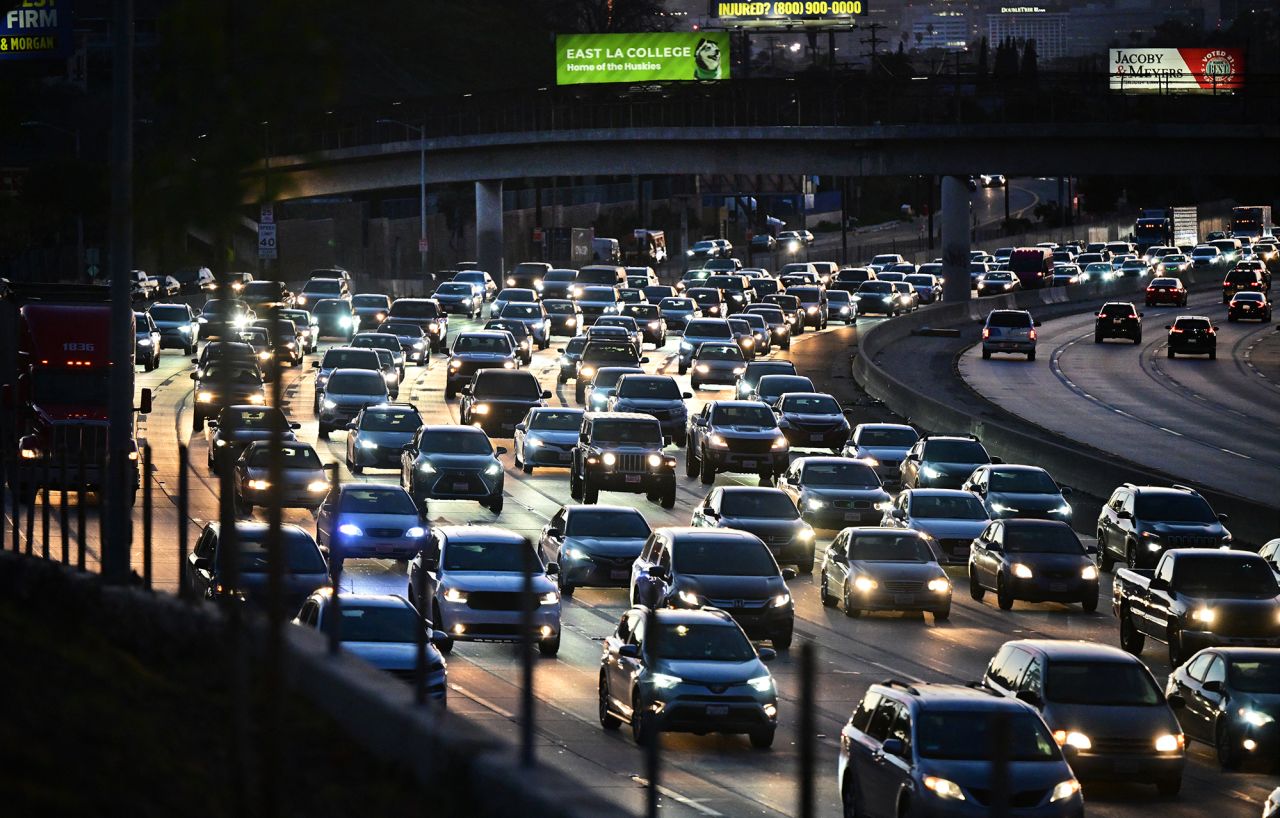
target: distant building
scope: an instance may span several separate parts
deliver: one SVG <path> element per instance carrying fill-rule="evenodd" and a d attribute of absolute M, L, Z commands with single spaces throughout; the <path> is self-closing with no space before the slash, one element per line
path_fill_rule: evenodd
<path fill-rule="evenodd" d="M 1075 12 L 1054 12 L 1043 6 L 1027 5 L 1004 5 L 996 12 L 987 14 L 987 36 L 992 48 L 1010 37 L 1021 46 L 1033 38 L 1036 42 L 1036 51 L 1039 61 L 1046 62 L 1069 55 L 1069 19 Z"/>
<path fill-rule="evenodd" d="M 922 16 L 911 23 L 908 47 L 924 50 L 936 49 L 950 51 L 964 51 L 975 38 L 976 33 L 968 15 L 961 11 L 943 11 Z"/>

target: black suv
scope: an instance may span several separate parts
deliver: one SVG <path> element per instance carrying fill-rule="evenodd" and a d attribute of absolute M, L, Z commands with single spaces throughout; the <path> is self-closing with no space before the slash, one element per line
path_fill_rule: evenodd
<path fill-rule="evenodd" d="M 650 501 L 659 501 L 666 510 L 674 507 L 676 494 L 675 459 L 663 454 L 664 435 L 659 421 L 650 414 L 603 412 L 584 415 L 577 445 L 574 450 L 570 478 L 570 495 L 588 504 L 597 504 L 600 490 L 620 491 L 632 493 L 644 492 Z"/>
<path fill-rule="evenodd" d="M 505 437 L 513 435 L 516 427 L 532 408 L 546 406 L 545 401 L 551 398 L 551 392 L 542 389 L 535 375 L 528 371 L 490 368 L 477 371 L 470 382 L 462 387 L 463 398 L 459 408 L 461 424 L 478 426 L 492 437 Z"/>
<path fill-rule="evenodd" d="M 920 439 L 906 454 L 899 467 L 902 488 L 960 488 L 978 466 L 993 463 L 1001 463 L 1001 459 L 991 457 L 976 437 L 931 435 Z"/>
<path fill-rule="evenodd" d="M 1175 319 L 1173 324 L 1165 326 L 1168 331 L 1167 357 L 1173 359 L 1178 354 L 1207 354 L 1211 360 L 1216 359 L 1216 334 L 1217 328 L 1207 316 L 1180 316 Z"/>
<path fill-rule="evenodd" d="M 649 361 L 648 357 L 641 357 L 636 347 L 628 341 L 606 340 L 591 340 L 584 345 L 576 370 L 575 385 L 575 399 L 578 404 L 584 403 L 587 387 L 592 384 L 597 370 L 602 366 L 630 366 L 637 367 Z"/>
<path fill-rule="evenodd" d="M 1108 338 L 1127 338 L 1139 345 L 1142 340 L 1142 314 L 1132 302 L 1106 302 L 1095 315 L 1094 336 L 1094 343 L 1101 343 Z"/>
<path fill-rule="evenodd" d="M 1223 524 L 1228 521 L 1227 515 L 1214 513 L 1207 501 L 1194 489 L 1178 485 L 1172 487 L 1142 486 L 1127 483 L 1116 488 L 1101 510 L 1097 524 L 1097 538 L 1102 568 L 1109 571 L 1115 562 L 1123 561 L 1133 568 L 1153 567 L 1163 551 L 1176 548 L 1209 548 L 1230 547 L 1233 537 Z"/>
<path fill-rule="evenodd" d="M 789 442 L 778 427 L 776 418 L 769 406 L 757 401 L 721 401 L 707 402 L 701 411 L 690 418 L 687 433 L 688 445 L 686 471 L 688 477 L 699 476 L 703 484 L 712 484 L 718 472 L 757 473 L 762 481 L 769 481 L 786 471 L 789 465 Z"/>

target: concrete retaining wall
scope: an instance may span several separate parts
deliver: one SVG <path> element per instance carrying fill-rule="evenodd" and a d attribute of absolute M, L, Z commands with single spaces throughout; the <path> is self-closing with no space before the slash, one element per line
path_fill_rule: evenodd
<path fill-rule="evenodd" d="M 1280 510 L 1197 484 L 1190 476 L 1169 474 L 1139 466 L 1114 453 L 1102 452 L 1017 418 L 994 407 L 1000 419 L 977 418 L 915 389 L 875 362 L 878 352 L 925 327 L 952 327 L 984 319 L 989 310 L 1002 308 L 1035 309 L 1039 316 L 1060 315 L 1089 311 L 1102 300 L 1115 297 L 1133 297 L 1145 285 L 1145 280 L 1124 280 L 1099 284 L 1025 291 L 1003 296 L 934 305 L 881 323 L 862 334 L 852 366 L 853 374 L 864 390 L 921 429 L 941 433 L 976 434 L 991 452 L 1012 463 L 1033 463 L 1048 469 L 1060 482 L 1103 500 L 1121 483 L 1156 484 L 1182 483 L 1198 489 L 1217 511 L 1231 516 L 1229 527 L 1238 542 L 1258 546 L 1280 532 Z M 1210 274 L 1185 273 L 1182 278 L 1189 285 L 1218 280 L 1217 270 Z"/>

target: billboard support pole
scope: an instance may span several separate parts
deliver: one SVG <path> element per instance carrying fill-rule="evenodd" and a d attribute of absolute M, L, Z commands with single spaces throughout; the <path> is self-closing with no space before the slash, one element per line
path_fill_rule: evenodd
<path fill-rule="evenodd" d="M 969 222 L 970 200 L 967 183 L 959 177 L 949 175 L 942 178 L 942 246 L 944 289 L 944 301 L 965 301 L 971 296 L 968 270 L 970 246 L 970 227 Z"/>

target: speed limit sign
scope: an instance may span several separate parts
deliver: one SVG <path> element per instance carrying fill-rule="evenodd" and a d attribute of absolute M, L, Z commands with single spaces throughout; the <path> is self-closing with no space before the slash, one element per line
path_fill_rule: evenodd
<path fill-rule="evenodd" d="M 273 223 L 264 223 L 259 225 L 258 232 L 258 256 L 262 259 L 271 259 L 273 260 L 277 258 L 277 225 Z"/>

